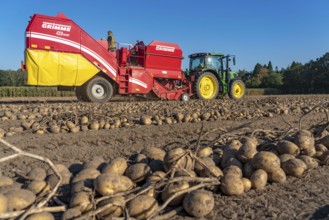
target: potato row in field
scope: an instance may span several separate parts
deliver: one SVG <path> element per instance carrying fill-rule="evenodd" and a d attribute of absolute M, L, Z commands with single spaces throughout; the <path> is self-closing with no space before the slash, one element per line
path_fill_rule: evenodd
<path fill-rule="evenodd" d="M 317 105 L 325 100 L 310 99 L 308 100 L 299 99 L 291 100 L 287 99 L 286 102 L 280 102 L 275 98 L 266 100 L 251 99 L 243 100 L 236 102 L 229 100 L 215 100 L 211 102 L 197 100 L 189 102 L 166 102 L 162 101 L 152 102 L 129 102 L 109 103 L 101 105 L 90 103 L 61 103 L 54 105 L 46 103 L 36 104 L 0 105 L 0 119 L 6 126 L 0 126 L 0 136 L 12 136 L 16 134 L 27 133 L 34 133 L 38 134 L 51 133 L 71 133 L 112 129 L 124 127 L 134 127 L 144 125 L 153 125 L 158 126 L 165 125 L 171 125 L 179 123 L 194 123 L 210 121 L 223 121 L 232 120 L 236 121 L 247 120 L 255 120 L 261 118 L 270 118 L 278 116 L 300 115 L 312 111 L 323 115 L 328 112 L 328 108 L 324 108 Z"/>

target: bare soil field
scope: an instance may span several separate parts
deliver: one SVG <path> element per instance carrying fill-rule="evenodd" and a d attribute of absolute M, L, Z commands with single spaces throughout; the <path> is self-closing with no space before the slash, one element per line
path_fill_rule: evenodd
<path fill-rule="evenodd" d="M 213 141 L 212 148 L 219 148 L 227 145 L 233 139 L 238 140 L 244 136 L 253 136 L 258 139 L 258 148 L 269 147 L 268 143 L 272 143 L 272 147 L 286 136 L 297 132 L 300 128 L 315 132 L 314 127 L 318 127 L 328 122 L 329 102 L 329 95 L 288 95 L 284 96 L 249 96 L 238 102 L 227 98 L 211 101 L 192 100 L 188 102 L 144 101 L 137 101 L 130 99 L 124 101 L 118 100 L 105 104 L 81 103 L 71 99 L 0 99 L 0 129 L 3 129 L 4 140 L 27 152 L 49 158 L 54 164 L 61 163 L 68 167 L 73 176 L 81 171 L 84 162 L 89 161 L 96 157 L 100 157 L 107 163 L 117 157 L 131 158 L 131 155 L 139 153 L 146 147 L 156 147 L 168 151 L 177 147 L 194 150 L 198 143 L 200 147 L 209 145 Z M 215 207 L 204 219 L 329 219 L 329 165 L 320 165 L 319 167 L 305 171 L 301 177 L 287 176 L 287 181 L 282 184 L 269 182 L 263 190 L 252 189 L 240 196 L 227 196 L 219 190 L 214 190 Z M 28 158 L 20 158 L 0 164 L 0 169 L 4 175 L 16 178 L 18 173 L 26 173 L 36 166 L 46 166 Z M 169 219 L 193 219 L 184 210 Z M 11 151 L 1 144 L 0 158 L 9 155 Z M 34 126 L 24 127 L 23 123 L 32 121 L 39 124 Z M 70 195 L 59 198 L 67 205 L 70 201 Z M 84 115 L 88 120 L 83 127 L 81 120 Z M 59 127 L 58 133 L 50 127 L 55 124 Z M 67 125 L 68 121 L 72 122 L 77 131 Z M 178 112 L 188 118 L 177 119 Z M 98 127 L 91 127 L 92 122 L 98 122 Z M 150 124 L 143 121 L 146 117 L 151 119 Z M 61 219 L 61 213 L 57 213 L 56 218 Z"/>

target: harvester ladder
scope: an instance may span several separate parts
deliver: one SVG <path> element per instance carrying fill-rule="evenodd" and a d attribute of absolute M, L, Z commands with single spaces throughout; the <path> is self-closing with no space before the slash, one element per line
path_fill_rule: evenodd
<path fill-rule="evenodd" d="M 129 69 L 125 68 L 120 68 L 119 73 L 119 94 L 128 94 L 129 92 Z"/>

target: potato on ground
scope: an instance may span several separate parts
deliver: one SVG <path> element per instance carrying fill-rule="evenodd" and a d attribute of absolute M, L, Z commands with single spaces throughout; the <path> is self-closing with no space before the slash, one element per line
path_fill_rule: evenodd
<path fill-rule="evenodd" d="M 41 213 L 36 213 L 31 215 L 26 219 L 28 220 L 55 220 L 54 216 L 50 213 L 46 212 L 39 212 Z"/>
<path fill-rule="evenodd" d="M 245 163 L 249 160 L 250 160 L 254 157 L 257 152 L 257 150 L 256 145 L 252 144 L 252 142 L 248 142 L 244 144 L 243 144 L 239 149 L 237 153 L 237 157 L 241 162 Z"/>
<path fill-rule="evenodd" d="M 314 146 L 314 138 L 312 136 L 311 132 L 310 132 L 307 130 L 300 130 L 295 134 L 294 139 L 294 143 L 300 148 L 301 152 L 306 149 L 312 147 L 310 146 Z"/>
<path fill-rule="evenodd" d="M 154 183 L 160 181 L 166 177 L 166 173 L 161 171 L 158 171 L 153 173 L 148 177 L 147 182 L 152 183 Z"/>
<path fill-rule="evenodd" d="M 28 184 L 26 189 L 31 191 L 32 192 L 36 195 L 37 195 L 42 192 L 46 192 L 50 191 L 50 186 L 46 181 L 42 180 L 36 180 L 32 181 Z"/>
<path fill-rule="evenodd" d="M 269 173 L 273 172 L 277 169 L 280 168 L 280 160 L 274 153 L 266 151 L 261 151 L 256 154 L 252 160 L 252 164 L 255 169 L 261 169 Z"/>
<path fill-rule="evenodd" d="M 244 187 L 244 192 L 246 192 L 250 190 L 252 186 L 252 185 L 251 181 L 247 178 L 242 178 L 243 183 Z"/>
<path fill-rule="evenodd" d="M 309 156 L 305 155 L 301 155 L 297 157 L 297 158 L 301 160 L 306 164 L 307 168 L 307 170 L 313 169 L 318 167 L 319 164 L 317 160 Z"/>
<path fill-rule="evenodd" d="M 150 174 L 151 173 L 151 169 L 147 164 L 143 163 L 136 163 L 138 164 L 134 164 L 130 166 L 129 166 L 125 172 L 125 176 L 129 177 L 132 181 L 136 183 L 144 181 Z"/>
<path fill-rule="evenodd" d="M 329 151 L 324 152 L 321 156 L 320 159 L 322 165 L 329 165 Z"/>
<path fill-rule="evenodd" d="M 242 173 L 242 169 L 241 171 L 240 167 L 236 166 L 230 166 L 226 167 L 223 171 L 224 176 L 225 175 L 229 175 L 229 174 L 238 176 L 238 177 L 242 178 L 243 174 Z"/>
<path fill-rule="evenodd" d="M 153 160 L 164 160 L 165 155 L 166 153 L 163 149 L 155 147 L 146 147 L 140 152 L 145 155 L 149 158 Z"/>
<path fill-rule="evenodd" d="M 166 171 L 168 171 L 173 168 L 179 168 L 189 170 L 193 170 L 194 166 L 193 167 L 193 162 L 192 158 L 188 155 L 184 149 L 180 148 L 176 148 L 169 151 L 165 154 L 164 161 L 164 166 Z"/>
<path fill-rule="evenodd" d="M 244 164 L 242 171 L 243 171 L 243 176 L 247 178 L 250 178 L 252 174 L 255 170 L 255 169 L 252 164 L 252 161 L 248 161 L 248 162 Z"/>
<path fill-rule="evenodd" d="M 94 169 L 96 170 L 101 168 L 105 162 L 103 158 L 99 156 L 96 156 L 94 157 L 90 160 L 84 162 L 83 164 L 83 168 L 86 169 Z"/>
<path fill-rule="evenodd" d="M 224 175 L 222 170 L 219 167 L 215 166 L 210 166 L 206 169 L 204 169 L 204 170 L 200 175 L 200 177 L 217 177 L 215 178 L 222 177 Z"/>
<path fill-rule="evenodd" d="M 279 156 L 280 161 L 281 165 L 281 167 L 283 163 L 291 159 L 295 158 L 296 157 L 290 154 L 283 154 Z"/>
<path fill-rule="evenodd" d="M 9 191 L 4 195 L 7 197 L 8 201 L 7 200 L 8 207 L 8 211 L 17 211 L 22 210 L 28 207 L 34 203 L 36 199 L 36 198 L 35 194 L 28 190 L 20 189 L 16 189 L 14 190 Z"/>
<path fill-rule="evenodd" d="M 120 217 L 125 206 L 125 201 L 124 197 L 120 196 L 116 196 L 118 197 L 113 197 L 106 200 L 101 201 L 97 206 L 97 208 L 103 207 L 109 204 L 111 204 L 113 205 L 98 214 L 97 215 L 98 218 L 103 219 L 110 219 L 114 217 Z"/>
<path fill-rule="evenodd" d="M 279 183 L 282 184 L 285 182 L 286 182 L 286 174 L 282 168 L 278 168 L 278 169 L 271 173 L 268 173 L 268 181 L 273 182 Z"/>
<path fill-rule="evenodd" d="M 253 189 L 255 189 L 259 190 L 265 188 L 268 179 L 268 175 L 265 170 L 259 169 L 255 171 L 254 172 L 250 178 L 251 184 Z"/>
<path fill-rule="evenodd" d="M 233 195 L 237 195 L 235 196 L 242 195 L 244 192 L 244 184 L 242 180 L 239 176 L 231 174 L 227 174 L 229 175 L 223 175 L 225 176 L 221 179 L 221 183 L 220 188 L 223 193 L 230 196 Z"/>
<path fill-rule="evenodd" d="M 11 185 L 15 182 L 14 181 L 12 178 L 5 176 L 0 176 L 0 187 Z"/>
<path fill-rule="evenodd" d="M 108 164 L 102 169 L 102 173 L 116 173 L 120 175 L 123 175 L 125 172 L 128 166 L 126 159 L 121 157 L 117 157 Z"/>
<path fill-rule="evenodd" d="M 227 147 L 226 147 L 223 152 L 223 154 L 221 158 L 220 165 L 221 169 L 224 169 L 231 164 L 232 157 L 236 159 L 237 155 L 237 150 L 235 149 L 231 149 Z"/>
<path fill-rule="evenodd" d="M 100 172 L 94 168 L 87 168 L 82 170 L 73 178 L 72 183 L 74 183 L 78 182 L 82 180 L 86 180 L 88 179 L 93 180 L 99 176 L 100 174 Z"/>
<path fill-rule="evenodd" d="M 285 140 L 281 140 L 283 141 L 278 142 L 276 147 L 277 151 L 281 154 L 290 154 L 296 156 L 300 153 L 300 150 L 298 146 L 292 142 Z"/>
<path fill-rule="evenodd" d="M 141 195 L 137 197 L 128 202 L 127 207 L 129 215 L 137 219 L 146 219 L 151 216 L 158 207 L 158 204 L 156 200 L 152 197 L 145 195 Z"/>
<path fill-rule="evenodd" d="M 129 190 L 134 187 L 134 183 L 127 177 L 112 173 L 107 173 L 109 174 L 102 174 L 95 179 L 94 183 L 94 187 L 97 192 L 104 196 L 111 195 L 115 193 L 122 192 Z"/>
<path fill-rule="evenodd" d="M 7 212 L 7 197 L 5 195 L 1 194 L 0 195 L 0 213 L 4 213 Z"/>
<path fill-rule="evenodd" d="M 197 156 L 200 157 L 208 157 L 213 154 L 213 151 L 211 147 L 205 147 L 200 149 L 199 149 L 197 153 Z"/>
<path fill-rule="evenodd" d="M 80 207 L 80 211 L 83 213 L 88 211 L 91 210 L 92 206 L 93 206 L 91 202 L 91 194 L 87 192 L 80 192 L 73 195 L 70 202 L 70 206 L 71 208 L 76 207 Z"/>
<path fill-rule="evenodd" d="M 184 210 L 190 215 L 194 217 L 200 218 L 205 216 L 209 214 L 214 208 L 215 205 L 213 193 L 205 190 L 195 190 L 195 191 L 188 193 L 185 197 L 183 203 Z"/>
<path fill-rule="evenodd" d="M 199 159 L 195 161 L 194 171 L 199 175 L 201 175 L 202 172 L 204 172 L 204 168 L 205 169 L 202 164 L 202 163 L 207 166 L 215 166 L 215 162 L 211 159 L 213 158 L 208 157 L 204 157 L 202 158 L 197 158 Z"/>
<path fill-rule="evenodd" d="M 46 172 L 43 168 L 37 167 L 33 168 L 32 167 L 31 171 L 28 172 L 27 177 L 31 180 L 45 180 L 46 176 L 47 176 Z"/>
<path fill-rule="evenodd" d="M 306 164 L 301 160 L 296 158 L 294 158 L 287 161 L 282 164 L 282 168 L 286 174 L 287 175 L 293 176 L 296 177 L 300 177 L 302 176 L 304 172 L 307 168 Z"/>
<path fill-rule="evenodd" d="M 190 187 L 189 183 L 184 181 L 179 181 L 181 182 L 175 182 L 171 183 L 162 191 L 161 198 L 163 202 L 164 202 L 170 198 L 170 197 L 176 193 L 180 192 L 180 191 L 188 189 Z M 185 193 L 176 197 L 172 200 L 169 203 L 170 206 L 176 206 L 182 203 L 183 200 L 186 194 L 187 193 Z"/>

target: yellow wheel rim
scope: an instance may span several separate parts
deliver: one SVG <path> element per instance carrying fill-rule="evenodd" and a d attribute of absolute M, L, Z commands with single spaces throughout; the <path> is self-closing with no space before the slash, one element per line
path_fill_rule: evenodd
<path fill-rule="evenodd" d="M 216 91 L 218 86 L 215 79 L 213 77 L 207 76 L 205 76 L 201 78 L 199 85 L 199 89 L 201 96 L 205 99 L 212 99 L 216 95 Z"/>
<path fill-rule="evenodd" d="M 245 90 L 244 86 L 241 82 L 237 82 L 233 85 L 233 89 L 232 87 L 234 97 L 239 98 L 241 98 L 243 95 L 245 91 L 243 90 Z"/>

